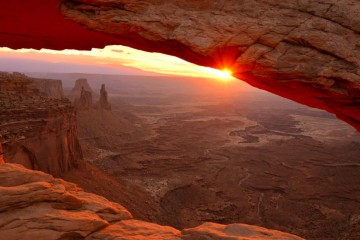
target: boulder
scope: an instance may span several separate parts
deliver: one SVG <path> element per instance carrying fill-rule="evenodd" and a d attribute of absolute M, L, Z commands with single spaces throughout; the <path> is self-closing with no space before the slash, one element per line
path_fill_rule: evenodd
<path fill-rule="evenodd" d="M 51 175 L 38 171 L 29 170 L 18 164 L 10 164 L 6 163 L 0 166 L 0 232 L 7 240 L 18 239 L 83 239 L 91 233 L 109 226 L 110 222 L 131 219 L 132 215 L 123 207 L 116 203 L 111 202 L 100 196 L 84 192 L 74 184 L 66 182 L 60 179 L 53 178 Z"/>

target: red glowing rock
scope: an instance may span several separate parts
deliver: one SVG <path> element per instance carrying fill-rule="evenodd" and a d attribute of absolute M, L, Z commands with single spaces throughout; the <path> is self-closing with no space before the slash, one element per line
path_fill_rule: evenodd
<path fill-rule="evenodd" d="M 245 1 L 230 0 L 226 1 L 148 0 L 135 2 L 131 0 L 89 0 L 63 1 L 58 4 L 58 0 L 46 1 L 1 1 L 0 20 L 1 31 L 0 46 L 15 48 L 43 48 L 60 49 L 69 48 L 82 50 L 114 44 L 120 44 L 147 51 L 154 51 L 174 55 L 193 63 L 220 69 L 227 68 L 231 70 L 234 76 L 254 86 L 309 106 L 327 110 L 353 126 L 360 131 L 360 94 L 359 57 L 360 4 L 351 0 L 335 1 L 336 0 L 312 1 L 257 1 L 253 0 Z"/>

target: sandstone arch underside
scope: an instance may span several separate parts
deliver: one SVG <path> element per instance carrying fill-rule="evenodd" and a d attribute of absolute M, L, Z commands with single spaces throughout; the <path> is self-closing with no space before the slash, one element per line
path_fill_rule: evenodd
<path fill-rule="evenodd" d="M 360 2 L 351 0 L 225 0 L 104 0 L 32 1 L 28 0 L 12 1 L 0 0 L 0 46 L 15 48 L 39 48 L 62 49 L 69 48 L 82 50 L 114 44 L 125 45 L 147 51 L 154 51 L 174 55 L 193 63 L 214 68 L 231 70 L 234 76 L 254 86 L 309 106 L 327 110 L 353 126 L 360 132 Z"/>

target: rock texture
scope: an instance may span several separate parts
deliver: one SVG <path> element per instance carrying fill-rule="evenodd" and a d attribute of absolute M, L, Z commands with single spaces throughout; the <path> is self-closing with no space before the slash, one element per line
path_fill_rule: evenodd
<path fill-rule="evenodd" d="M 295 0 L 283 2 L 272 0 L 251 0 L 241 1 L 233 0 L 225 1 L 149 0 L 135 2 L 131 0 L 79 0 L 75 1 L 43 0 L 34 2 L 25 0 L 20 3 L 2 0 L 0 12 L 1 37 L 0 46 L 19 48 L 77 49 L 82 50 L 118 44 L 125 45 L 147 51 L 155 51 L 174 55 L 197 64 L 221 69 L 228 68 L 232 71 L 234 76 L 247 82 L 254 86 L 310 106 L 327 110 L 360 130 L 359 95 L 359 19 L 360 5 L 358 1 L 350 0 L 327 0 L 305 1 Z M 80 24 L 72 24 L 71 20 Z"/>
<path fill-rule="evenodd" d="M 82 152 L 78 140 L 74 106 L 68 99 L 51 99 L 40 95 L 41 91 L 33 87 L 32 79 L 18 73 L 11 74 L 0 71 L 0 134 L 3 136 L 2 141 L 5 162 L 15 163 L 19 163 L 30 169 L 37 169 L 57 176 L 77 165 L 77 160 L 82 158 Z"/>
<path fill-rule="evenodd" d="M 131 214 L 119 204 L 111 202 L 102 197 L 84 192 L 74 184 L 66 182 L 60 179 L 55 179 L 50 175 L 37 171 L 26 170 L 23 166 L 15 164 L 4 164 L 0 166 L 0 200 L 1 204 L 0 211 L 0 233 L 9 240 L 16 239 L 82 239 L 91 233 L 109 226 L 111 222 L 130 219 L 132 218 Z"/>
<path fill-rule="evenodd" d="M 91 48 L 102 48 L 106 45 L 112 45 L 116 44 L 117 39 L 113 37 L 98 33 L 89 31 L 79 25 L 75 24 L 68 20 L 64 19 L 61 15 L 56 12 L 56 7 L 60 1 L 58 0 L 44 0 L 34 1 L 28 0 L 14 1 L 0 0 L 1 7 L 0 10 L 0 24 L 1 28 L 0 33 L 0 46 L 6 46 L 13 49 L 26 48 L 40 49 L 44 48 L 61 50 L 66 49 L 84 49 L 91 50 Z"/>
<path fill-rule="evenodd" d="M 80 98 L 76 98 L 74 102 L 74 107 L 75 105 L 76 110 L 83 111 L 81 110 L 86 110 L 94 108 L 95 105 L 93 104 L 92 97 L 92 92 L 85 90 L 84 86 L 82 86 L 81 91 Z"/>
<path fill-rule="evenodd" d="M 186 240 L 204 240 L 208 239 L 227 240 L 240 240 L 263 239 L 294 240 L 298 240 L 302 238 L 280 232 L 279 231 L 269 230 L 265 228 L 243 224 L 235 224 L 225 225 L 213 223 L 205 223 L 198 227 L 190 229 L 185 229 L 182 231 L 182 235 L 181 239 Z"/>
<path fill-rule="evenodd" d="M 111 105 L 108 100 L 108 94 L 106 90 L 105 89 L 105 84 L 102 84 L 100 91 L 100 98 L 98 102 L 97 101 L 97 106 L 100 108 L 107 110 L 111 110 Z"/>
<path fill-rule="evenodd" d="M 48 97 L 60 99 L 65 97 L 64 92 L 62 86 L 62 81 L 60 80 L 46 79 L 34 78 L 33 80 L 33 84 L 39 88 L 43 94 L 44 96 L 48 96 Z"/>
<path fill-rule="evenodd" d="M 135 2 L 130 0 L 78 0 L 61 2 L 59 10 L 63 16 L 76 22 L 90 30 L 108 34 L 120 38 L 119 43 L 151 51 L 157 51 L 176 56 L 197 64 L 232 71 L 234 76 L 247 82 L 254 86 L 310 106 L 324 109 L 335 114 L 360 130 L 360 71 L 359 50 L 360 2 L 351 0 L 334 0 L 300 1 L 296 0 L 283 2 L 275 0 L 219 1 L 185 1 L 151 0 Z"/>
<path fill-rule="evenodd" d="M 112 225 L 104 229 L 89 236 L 87 239 L 99 240 L 122 239 L 132 239 L 156 240 L 180 240 L 180 231 L 168 226 L 162 226 L 152 223 L 136 220 L 125 220 Z"/>
<path fill-rule="evenodd" d="M 117 203 L 111 202 L 102 197 L 85 192 L 74 184 L 58 179 L 42 172 L 29 170 L 18 164 L 2 164 L 0 168 L 0 233 L 8 240 L 22 239 L 27 240 L 37 239 L 41 240 L 54 239 L 85 239 L 89 240 L 102 239 L 106 240 L 115 239 L 151 240 L 210 239 L 216 240 L 229 239 L 276 239 L 291 240 L 302 239 L 292 235 L 257 227 L 239 224 L 226 226 L 218 224 L 206 223 L 199 227 L 192 229 L 186 229 L 181 232 L 173 228 L 131 219 L 132 215 L 123 207 Z"/>
<path fill-rule="evenodd" d="M 0 134 L 0 165 L 4 164 L 5 162 L 4 163 L 3 153 L 1 141 L 2 140 L 2 136 Z"/>

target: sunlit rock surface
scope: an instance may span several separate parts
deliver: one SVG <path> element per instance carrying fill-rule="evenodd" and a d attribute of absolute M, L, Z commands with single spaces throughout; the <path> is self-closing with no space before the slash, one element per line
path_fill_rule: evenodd
<path fill-rule="evenodd" d="M 102 197 L 84 192 L 74 184 L 66 182 L 60 179 L 55 179 L 50 175 L 42 172 L 29 170 L 18 164 L 2 164 L 0 168 L 0 234 L 9 240 L 16 239 L 82 239 L 91 233 L 109 226 L 111 222 L 116 221 L 130 219 L 132 218 L 131 214 L 124 208 L 118 204 L 110 202 Z"/>
<path fill-rule="evenodd" d="M 185 1 L 151 0 L 136 2 L 129 0 L 78 0 L 74 1 L 64 1 L 59 8 L 63 16 L 80 24 L 90 30 L 118 37 L 120 43 L 151 51 L 157 51 L 177 56 L 194 63 L 221 69 L 230 69 L 235 77 L 244 80 L 252 85 L 308 105 L 325 109 L 334 113 L 360 130 L 360 116 L 359 112 L 360 94 L 359 57 L 360 3 L 352 0 L 284 1 L 267 0 L 257 1 L 253 0 L 243 1 L 232 0 L 228 1 Z"/>
<path fill-rule="evenodd" d="M 60 0 L 40 1 L 3 1 L 1 3 L 0 16 L 1 34 L 0 45 L 11 48 L 85 49 L 89 50 L 93 47 L 101 48 L 107 45 L 121 44 L 144 50 L 161 52 L 177 56 L 200 65 L 231 69 L 235 77 L 242 79 L 255 86 L 310 106 L 325 109 L 336 114 L 360 130 L 359 97 L 359 31 L 360 11 L 359 2 L 351 0 L 283 1 L 267 0 L 257 1 L 253 0 L 241 1 L 232 0 L 226 1 L 185 1 L 151 0 L 136 2 L 129 0 L 91 0 L 63 1 L 59 4 Z"/>
<path fill-rule="evenodd" d="M 47 239 L 85 239 L 89 240 L 94 239 L 163 240 L 172 240 L 189 239 L 193 240 L 211 239 L 216 240 L 235 239 L 278 239 L 289 240 L 302 239 L 292 235 L 249 225 L 233 224 L 228 226 L 211 223 L 206 223 L 194 229 L 186 229 L 181 232 L 171 227 L 159 225 L 132 219 L 132 215 L 122 206 L 97 195 L 84 192 L 77 185 L 55 178 L 48 174 L 38 171 L 29 170 L 20 165 L 7 163 L 0 166 L 0 234 L 8 240 L 23 239 Z"/>
<path fill-rule="evenodd" d="M 183 230 L 181 239 L 186 240 L 203 240 L 207 239 L 230 240 L 241 240 L 264 239 L 293 240 L 298 240 L 303 239 L 292 235 L 284 233 L 279 231 L 269 230 L 265 228 L 243 224 L 235 224 L 225 225 L 214 223 L 207 222 L 195 228 Z"/>

